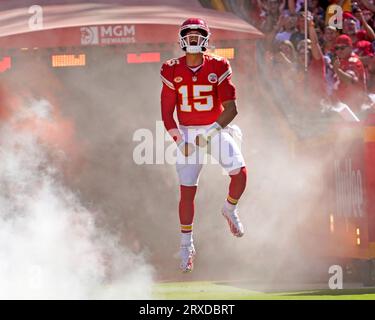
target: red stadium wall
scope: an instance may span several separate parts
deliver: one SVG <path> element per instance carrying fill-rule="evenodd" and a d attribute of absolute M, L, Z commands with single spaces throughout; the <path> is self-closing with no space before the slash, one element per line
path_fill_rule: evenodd
<path fill-rule="evenodd" d="M 366 188 L 367 196 L 366 209 L 368 214 L 369 232 L 369 240 L 372 244 L 371 245 L 375 251 L 374 243 L 375 245 L 375 115 L 370 115 L 365 124 L 364 140 L 365 146 L 364 154 L 366 183 Z"/>
<path fill-rule="evenodd" d="M 323 170 L 316 170 L 320 175 L 320 200 L 315 212 L 311 214 L 307 223 L 301 232 L 301 237 L 307 239 L 312 245 L 312 252 L 318 256 L 360 259 L 375 259 L 375 135 L 375 116 L 370 116 L 367 122 L 353 124 L 343 123 L 332 127 L 329 133 L 318 138 L 298 142 L 296 146 L 296 154 L 302 157 L 318 158 L 319 165 Z"/>

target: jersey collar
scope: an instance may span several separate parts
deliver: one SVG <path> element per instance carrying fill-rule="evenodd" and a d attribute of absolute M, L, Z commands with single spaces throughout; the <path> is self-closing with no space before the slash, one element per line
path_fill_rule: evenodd
<path fill-rule="evenodd" d="M 203 53 L 203 59 L 202 64 L 201 64 L 199 69 L 196 71 L 195 72 L 192 70 L 191 69 L 187 64 L 186 61 L 186 57 L 185 55 L 183 61 L 187 69 L 191 71 L 194 74 L 200 71 L 200 69 L 201 71 L 203 67 L 205 64 L 207 58 L 205 53 L 204 55 Z"/>

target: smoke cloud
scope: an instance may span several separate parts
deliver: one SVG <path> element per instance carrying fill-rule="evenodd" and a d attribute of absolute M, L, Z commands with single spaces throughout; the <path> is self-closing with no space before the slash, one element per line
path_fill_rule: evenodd
<path fill-rule="evenodd" d="M 146 299 L 151 297 L 152 269 L 144 260 L 142 254 L 135 254 L 119 243 L 117 236 L 109 233 L 96 224 L 97 212 L 89 210 L 83 206 L 78 196 L 64 184 L 61 169 L 66 160 L 66 154 L 55 145 L 46 143 L 41 140 L 41 132 L 59 124 L 50 113 L 51 106 L 47 100 L 41 99 L 20 107 L 1 127 L 0 160 L 1 165 L 0 184 L 0 299 Z M 32 130 L 33 126 L 23 126 L 25 122 L 38 123 L 37 130 Z M 48 117 L 49 126 L 41 126 L 40 120 Z"/>
<path fill-rule="evenodd" d="M 10 128 L 4 128 L 1 158 L 4 168 L 0 185 L 8 191 L 2 193 L 1 250 L 2 261 L 10 261 L 3 269 L 1 279 L 7 289 L 2 296 L 62 297 L 103 298 L 109 297 L 132 298 L 150 297 L 152 280 L 228 280 L 249 279 L 272 284 L 289 279 L 309 280 L 315 271 L 328 275 L 324 259 L 311 253 L 322 244 L 309 235 L 312 221 L 327 213 L 320 207 L 322 178 L 327 163 L 332 163 L 333 156 L 328 154 L 307 154 L 297 157 L 292 142 L 298 136 L 285 132 L 304 127 L 303 123 L 295 121 L 295 127 L 288 128 L 275 105 L 274 94 L 262 87 L 248 74 L 242 75 L 239 67 L 232 63 L 235 84 L 238 88 L 238 102 L 239 114 L 234 122 L 242 129 L 243 139 L 242 148 L 249 172 L 248 186 L 240 202 L 240 215 L 245 227 L 245 236 L 240 239 L 234 238 L 220 212 L 228 191 L 229 179 L 216 164 L 203 167 L 196 199 L 194 233 L 197 255 L 194 272 L 187 275 L 179 272 L 178 178 L 174 166 L 167 164 L 137 165 L 133 158 L 134 148 L 140 143 L 132 140 L 135 131 L 144 128 L 156 133 L 156 121 L 160 121 L 160 93 L 159 64 L 125 64 L 123 48 L 86 48 L 88 65 L 83 68 L 71 68 L 45 71 L 47 62 L 40 58 L 39 65 L 27 63 L 17 65 L 18 75 L 11 74 L 15 83 L 24 83 L 31 87 L 33 98 L 47 97 L 47 101 L 58 100 L 60 117 L 73 121 L 80 147 L 71 148 L 79 153 L 78 169 L 66 170 L 60 166 L 75 157 L 41 146 L 37 138 Z M 308 137 L 323 131 L 330 125 L 307 125 L 304 133 Z M 254 64 L 253 57 L 249 56 L 249 66 Z M 29 279 L 28 273 L 40 275 Z M 38 109 L 39 118 L 46 115 Z"/>

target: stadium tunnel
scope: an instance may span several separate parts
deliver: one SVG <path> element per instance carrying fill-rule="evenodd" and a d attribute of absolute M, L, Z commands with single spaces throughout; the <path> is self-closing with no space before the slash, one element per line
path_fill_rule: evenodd
<path fill-rule="evenodd" d="M 98 212 L 97 224 L 119 234 L 125 246 L 136 252 L 147 250 L 147 258 L 159 271 L 160 279 L 175 274 L 175 265 L 170 260 L 178 248 L 176 203 L 178 195 L 177 182 L 173 167 L 165 165 L 136 165 L 133 159 L 133 151 L 136 146 L 133 136 L 138 129 L 149 129 L 154 133 L 161 129 L 155 124 L 160 118 L 160 107 L 159 103 L 161 83 L 159 77 L 161 62 L 181 54 L 177 41 L 178 30 L 182 21 L 192 16 L 204 16 L 212 31 L 213 53 L 226 57 L 231 61 L 240 95 L 238 99 L 244 103 L 254 93 L 247 89 L 255 82 L 255 41 L 263 36 L 261 32 L 233 14 L 203 8 L 199 1 L 190 1 L 187 8 L 184 1 L 51 1 L 43 0 L 29 9 L 29 1 L 17 0 L 1 4 L 0 31 L 0 74 L 2 121 L 7 121 L 10 114 L 17 112 L 14 106 L 26 104 L 30 97 L 48 99 L 60 119 L 44 124 L 49 128 L 41 138 L 44 143 L 61 146 L 70 161 L 65 171 L 65 182 L 81 196 L 84 205 Z M 42 14 L 42 26 L 38 26 L 38 14 Z M 242 120 L 246 128 L 246 116 Z"/>
<path fill-rule="evenodd" d="M 321 189 L 313 215 L 309 215 L 303 227 L 294 228 L 298 241 L 307 240 L 304 249 L 312 260 L 330 256 L 329 263 L 365 262 L 360 268 L 365 283 L 372 283 L 374 274 L 374 173 L 371 165 L 374 160 L 374 124 L 372 119 L 363 124 L 349 125 L 330 121 L 317 125 L 316 121 L 309 126 L 293 127 L 275 95 L 271 94 L 267 83 L 259 79 L 256 55 L 256 42 L 264 35 L 249 24 L 249 1 L 190 1 L 187 8 L 184 1 L 78 1 L 40 0 L 39 4 L 43 11 L 43 29 L 30 30 L 30 18 L 35 14 L 27 11 L 28 1 L 17 0 L 1 4 L 0 53 L 1 119 L 5 122 L 16 100 L 20 103 L 30 96 L 48 98 L 52 103 L 58 116 L 72 121 L 59 121 L 55 132 L 66 131 L 66 135 L 46 135 L 46 143 L 59 143 L 75 162 L 67 171 L 66 183 L 79 193 L 85 205 L 99 211 L 97 223 L 122 235 L 124 245 L 137 252 L 145 250 L 149 253 L 147 258 L 157 268 L 160 279 L 175 278 L 175 266 L 170 257 L 175 255 L 178 241 L 176 205 L 178 196 L 173 168 L 167 165 L 137 166 L 132 157 L 135 144 L 133 134 L 142 127 L 156 133 L 155 122 L 160 119 L 159 103 L 160 89 L 159 71 L 161 62 L 181 54 L 177 41 L 178 27 L 184 19 L 193 16 L 202 16 L 207 20 L 213 35 L 214 52 L 229 59 L 234 71 L 234 81 L 238 87 L 241 116 L 238 123 L 246 136 L 251 137 L 256 132 L 261 141 L 273 140 L 272 144 L 285 146 L 293 162 L 303 161 L 300 156 L 314 158 L 318 154 L 324 154 L 324 170 L 317 171 Z M 193 277 L 207 279 L 227 276 L 226 260 L 243 264 L 243 258 L 228 250 L 224 258 L 210 256 L 210 261 L 201 261 Z M 251 149 L 269 148 L 264 157 L 254 161 L 254 167 L 273 156 L 277 150 L 251 141 L 252 147 L 245 150 L 252 161 Z M 224 194 L 214 195 L 202 190 L 201 198 L 220 203 Z M 212 174 L 210 183 L 222 183 L 221 179 Z M 353 184 L 348 176 L 354 173 L 359 178 Z M 202 189 L 210 187 L 208 181 L 202 178 Z M 202 244 L 201 251 L 211 253 L 212 249 Z M 207 225 L 211 217 L 202 217 L 201 223 Z M 222 229 L 214 222 L 217 233 Z M 218 235 L 214 233 L 209 239 L 217 239 Z M 198 209 L 203 201 L 198 199 Z M 250 268 L 246 262 L 243 269 Z M 219 267 L 212 271 L 213 264 Z"/>

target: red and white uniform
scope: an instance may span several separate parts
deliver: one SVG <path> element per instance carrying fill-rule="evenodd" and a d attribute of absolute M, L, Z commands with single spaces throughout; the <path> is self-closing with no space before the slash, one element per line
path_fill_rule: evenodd
<path fill-rule="evenodd" d="M 172 59 L 163 64 L 161 71 L 161 78 L 164 84 L 161 97 L 162 111 L 162 117 L 167 130 L 177 128 L 176 124 L 173 119 L 173 113 L 176 106 L 179 124 L 184 126 L 205 125 L 211 124 L 216 121 L 223 110 L 222 102 L 236 99 L 235 88 L 231 81 L 232 71 L 230 65 L 226 59 L 206 54 L 204 54 L 202 64 L 197 71 L 191 70 L 186 64 L 186 56 L 176 59 Z"/>
<path fill-rule="evenodd" d="M 203 53 L 203 63 L 195 68 L 187 67 L 185 56 L 167 61 L 161 68 L 161 78 L 163 85 L 161 96 L 161 107 L 162 117 L 166 130 L 173 134 L 173 129 L 178 129 L 185 141 L 195 144 L 196 135 L 208 129 L 218 118 L 223 111 L 222 102 L 236 99 L 236 90 L 231 81 L 232 70 L 228 61 L 223 58 Z M 228 126 L 220 131 L 211 141 L 210 153 L 228 173 L 245 166 L 244 160 L 240 150 L 230 133 L 232 127 Z M 200 172 L 205 159 L 203 152 L 198 147 L 195 152 L 187 158 L 178 150 L 177 155 L 177 170 L 181 185 L 190 186 L 197 185 Z M 178 127 L 173 116 L 175 109 L 177 109 Z"/>
<path fill-rule="evenodd" d="M 356 83 L 347 84 L 338 80 L 336 84 L 336 90 L 335 95 L 337 99 L 355 109 L 355 111 L 358 111 L 360 107 L 364 102 L 364 100 L 366 93 L 366 73 L 363 64 L 359 58 L 354 52 L 348 59 L 340 59 L 340 68 L 345 72 L 350 74 L 358 79 L 358 82 Z"/>

